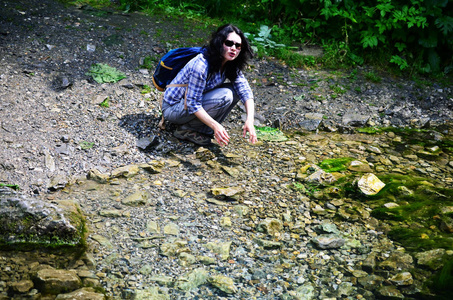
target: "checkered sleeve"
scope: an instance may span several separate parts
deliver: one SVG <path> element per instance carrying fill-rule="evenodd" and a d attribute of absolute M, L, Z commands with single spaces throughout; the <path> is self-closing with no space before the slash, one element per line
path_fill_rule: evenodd
<path fill-rule="evenodd" d="M 249 99 L 253 99 L 253 93 L 247 80 L 241 71 L 239 71 L 238 75 L 233 85 L 235 90 L 239 97 L 242 103 L 244 103 Z"/>

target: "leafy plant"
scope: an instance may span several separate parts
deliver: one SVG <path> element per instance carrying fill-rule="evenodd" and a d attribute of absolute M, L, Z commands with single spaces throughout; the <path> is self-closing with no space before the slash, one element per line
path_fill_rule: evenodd
<path fill-rule="evenodd" d="M 102 101 L 99 105 L 102 107 L 108 108 L 109 106 L 109 97 L 108 97 Z"/>
<path fill-rule="evenodd" d="M 105 64 L 101 64 L 99 63 L 97 64 L 93 64 L 90 69 L 88 73 L 85 75 L 88 75 L 92 77 L 96 82 L 101 83 L 113 83 L 123 79 L 126 78 L 125 74 L 121 72 L 116 69 Z"/>
<path fill-rule="evenodd" d="M 92 142 L 82 141 L 81 143 L 80 141 L 80 146 L 82 150 L 87 150 L 93 148 L 94 144 L 94 142 Z"/>
<path fill-rule="evenodd" d="M 283 132 L 282 133 L 279 129 L 265 126 L 261 127 L 255 127 L 257 135 L 258 140 L 269 141 L 279 142 L 280 141 L 286 141 L 287 139 Z"/>
<path fill-rule="evenodd" d="M 282 47 L 284 47 L 287 45 L 275 43 L 272 39 L 271 32 L 273 30 L 266 25 L 261 25 L 258 33 L 256 37 L 255 35 L 249 33 L 245 33 L 246 37 L 250 39 L 265 49 L 274 49 Z M 257 52 L 259 50 L 255 47 L 254 47 L 253 51 Z"/>
<path fill-rule="evenodd" d="M 14 184 L 8 184 L 0 183 L 0 187 L 5 187 L 10 188 L 14 190 L 18 190 L 21 188 L 18 185 Z"/>

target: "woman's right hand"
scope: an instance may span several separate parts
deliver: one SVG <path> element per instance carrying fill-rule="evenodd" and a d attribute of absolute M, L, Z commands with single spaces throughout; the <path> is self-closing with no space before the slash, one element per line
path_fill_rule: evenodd
<path fill-rule="evenodd" d="M 214 137 L 220 146 L 224 146 L 228 145 L 230 138 L 226 130 L 221 124 L 218 124 L 213 128 L 214 132 Z"/>

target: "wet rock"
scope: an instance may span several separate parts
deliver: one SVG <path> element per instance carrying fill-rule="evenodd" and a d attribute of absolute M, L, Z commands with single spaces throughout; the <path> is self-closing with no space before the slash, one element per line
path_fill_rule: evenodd
<path fill-rule="evenodd" d="M 323 249 L 336 249 L 341 247 L 345 244 L 345 240 L 337 235 L 331 234 L 323 234 L 313 238 L 312 241 L 318 248 Z"/>
<path fill-rule="evenodd" d="M 243 188 L 238 186 L 239 187 L 229 187 L 213 188 L 211 189 L 211 193 L 215 196 L 217 197 L 222 196 L 234 198 L 236 198 L 242 194 L 243 192 L 244 194 L 244 190 Z"/>
<path fill-rule="evenodd" d="M 402 299 L 406 298 L 404 296 L 396 287 L 392 286 L 381 286 L 377 291 L 377 295 L 383 299 Z"/>
<path fill-rule="evenodd" d="M 170 300 L 170 298 L 168 294 L 165 290 L 158 287 L 148 287 L 144 289 L 136 291 L 134 296 L 133 297 L 134 300 Z"/>
<path fill-rule="evenodd" d="M 396 285 L 397 286 L 405 286 L 413 284 L 414 281 L 411 273 L 409 272 L 401 272 L 403 273 L 399 273 L 390 278 L 389 281 Z"/>
<path fill-rule="evenodd" d="M 335 182 L 337 179 L 330 173 L 325 172 L 324 170 L 319 169 L 305 178 L 305 182 L 312 184 L 321 185 L 329 185 Z"/>
<path fill-rule="evenodd" d="M 346 126 L 360 127 L 364 127 L 370 118 L 370 116 L 363 115 L 361 114 L 352 113 L 348 113 L 344 115 L 342 119 L 342 124 Z"/>
<path fill-rule="evenodd" d="M 143 191 L 136 191 L 136 192 L 128 196 L 120 202 L 123 204 L 129 206 L 137 207 L 138 206 L 145 205 L 147 202 L 148 198 L 149 198 L 147 193 Z"/>
<path fill-rule="evenodd" d="M 359 278 L 358 281 L 362 287 L 363 286 L 366 290 L 371 290 L 371 291 L 379 288 L 382 283 L 384 282 L 384 278 L 380 277 L 382 276 L 374 275 L 370 275 L 368 276 Z"/>
<path fill-rule="evenodd" d="M 377 176 L 371 173 L 369 173 L 364 175 L 359 179 L 358 183 L 358 187 L 363 194 L 368 195 L 376 195 L 385 185 Z"/>
<path fill-rule="evenodd" d="M 8 197 L 2 197 L 0 194 L 0 225 L 1 241 L 5 241 L 10 245 L 21 244 L 25 239 L 29 244 L 30 248 L 36 242 L 36 247 L 40 247 L 39 243 L 55 244 L 55 242 L 58 238 L 70 245 L 76 246 L 83 242 L 85 237 L 83 233 L 85 218 L 81 214 L 80 208 L 75 202 L 69 201 L 55 201 L 52 203 L 37 199 L 31 199 L 24 197 L 20 198 Z M 16 223 L 14 227 L 9 226 Z"/>
<path fill-rule="evenodd" d="M 222 260 L 226 260 L 229 258 L 230 254 L 230 250 L 232 242 L 223 242 L 217 241 L 215 242 L 210 242 L 206 244 L 206 248 L 219 255 L 221 259 Z"/>
<path fill-rule="evenodd" d="M 144 150 L 149 150 L 158 145 L 159 145 L 159 140 L 157 136 L 151 136 L 153 137 L 148 137 L 142 138 L 138 140 L 137 141 L 136 145 L 139 149 Z"/>
<path fill-rule="evenodd" d="M 112 170 L 111 174 L 111 178 L 117 178 L 122 177 L 129 178 L 133 177 L 138 174 L 140 170 L 138 165 L 129 165 L 127 166 L 122 167 Z"/>
<path fill-rule="evenodd" d="M 170 257 L 172 256 L 176 256 L 180 253 L 187 251 L 189 250 L 185 247 L 187 246 L 187 241 L 178 240 L 173 242 L 163 243 L 160 247 L 160 253 L 161 255 Z"/>
<path fill-rule="evenodd" d="M 88 178 L 100 183 L 105 184 L 103 183 L 107 183 L 110 177 L 110 175 L 105 173 L 100 172 L 98 169 L 94 168 L 89 171 L 87 177 L 88 175 Z"/>
<path fill-rule="evenodd" d="M 34 285 L 33 281 L 29 280 L 20 280 L 22 281 L 12 283 L 12 285 L 11 286 L 14 291 L 23 294 L 29 292 L 34 286 Z"/>
<path fill-rule="evenodd" d="M 208 282 L 212 285 L 224 292 L 228 294 L 233 294 L 237 292 L 237 289 L 234 283 L 233 279 L 223 275 L 215 275 L 208 278 Z"/>
<path fill-rule="evenodd" d="M 368 164 L 369 163 L 364 163 L 360 161 L 352 161 L 349 166 L 348 169 L 348 170 L 356 172 L 365 173 L 370 173 L 373 171 Z"/>
<path fill-rule="evenodd" d="M 58 296 L 54 299 L 57 300 L 102 300 L 107 299 L 105 295 L 100 293 L 94 292 L 96 291 L 92 288 L 82 288 L 69 293 L 56 295 Z"/>
<path fill-rule="evenodd" d="M 444 260 L 444 256 L 447 250 L 443 249 L 434 249 L 429 251 L 421 252 L 416 254 L 415 257 L 417 260 L 417 264 L 421 266 L 427 267 L 433 270 L 437 270 L 441 268 L 443 266 Z"/>
<path fill-rule="evenodd" d="M 178 278 L 177 282 L 176 283 L 176 287 L 179 289 L 187 291 L 195 288 L 208 282 L 209 272 L 206 270 L 202 268 L 198 268 Z"/>
<path fill-rule="evenodd" d="M 168 223 L 170 224 L 165 225 L 163 229 L 163 233 L 167 235 L 171 235 L 178 236 L 179 234 L 179 226 L 177 224 L 173 223 Z"/>
<path fill-rule="evenodd" d="M 36 287 L 45 294 L 49 294 L 56 295 L 63 293 L 71 292 L 78 289 L 82 287 L 82 282 L 75 271 L 61 270 L 49 268 L 38 271 L 33 280 Z"/>
<path fill-rule="evenodd" d="M 254 242 L 261 246 L 265 249 L 278 249 L 282 247 L 282 243 L 280 242 L 267 240 L 263 239 L 256 238 L 255 237 Z"/>
<path fill-rule="evenodd" d="M 275 219 L 270 219 L 270 218 L 262 221 L 258 224 L 257 229 L 258 232 L 264 232 L 273 235 L 279 234 L 282 230 L 283 228 L 283 224 L 281 220 Z"/>

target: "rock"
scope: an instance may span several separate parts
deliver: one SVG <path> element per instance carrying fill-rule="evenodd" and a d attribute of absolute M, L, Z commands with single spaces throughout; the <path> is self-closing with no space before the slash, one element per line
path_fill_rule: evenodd
<path fill-rule="evenodd" d="M 328 173 L 320 169 L 319 169 L 305 178 L 305 182 L 312 184 L 321 185 L 329 185 L 333 183 L 337 180 L 331 173 Z"/>
<path fill-rule="evenodd" d="M 158 223 L 154 221 L 150 220 L 149 222 L 148 220 L 146 227 L 148 232 L 151 233 L 159 233 L 160 231 L 160 229 Z"/>
<path fill-rule="evenodd" d="M 361 114 L 352 113 L 348 113 L 343 116 L 342 121 L 343 125 L 348 126 L 358 127 L 362 127 L 366 125 L 366 124 L 370 118 L 370 116 L 363 115 Z"/>
<path fill-rule="evenodd" d="M 233 294 L 237 292 L 237 289 L 232 278 L 222 275 L 215 275 L 208 278 L 208 282 L 212 285 L 224 292 L 228 294 Z"/>
<path fill-rule="evenodd" d="M 270 241 L 268 240 L 255 238 L 254 241 L 256 243 L 261 246 L 265 249 L 278 249 L 282 247 L 282 243 L 275 241 Z"/>
<path fill-rule="evenodd" d="M 129 178 L 133 177 L 139 173 L 139 167 L 136 165 L 130 165 L 122 167 L 113 170 L 111 173 L 111 178 L 117 178 L 122 177 Z"/>
<path fill-rule="evenodd" d="M 283 224 L 281 220 L 270 218 L 269 218 L 260 222 L 257 227 L 257 231 L 267 233 L 271 235 L 275 235 L 280 233 L 281 232 L 283 228 Z"/>
<path fill-rule="evenodd" d="M 46 294 L 58 295 L 58 294 L 71 292 L 81 288 L 82 282 L 75 271 L 60 270 L 58 269 L 49 268 L 38 271 L 36 275 L 34 276 L 33 281 L 37 289 Z"/>
<path fill-rule="evenodd" d="M 310 283 L 307 283 L 303 285 L 296 288 L 294 295 L 294 298 L 298 300 L 311 300 L 316 298 L 316 290 L 314 286 Z"/>
<path fill-rule="evenodd" d="M 371 173 L 367 173 L 369 174 L 365 174 L 359 179 L 358 183 L 358 187 L 363 194 L 368 195 L 376 195 L 385 185 L 377 176 Z"/>
<path fill-rule="evenodd" d="M 173 277 L 169 276 L 160 275 L 150 276 L 150 280 L 159 284 L 159 285 L 168 286 L 172 286 L 174 283 Z"/>
<path fill-rule="evenodd" d="M 140 165 L 140 169 L 141 168 L 152 174 L 156 174 L 161 173 L 163 168 L 165 165 L 165 163 L 161 161 L 153 160 L 152 161 L 145 164 Z"/>
<path fill-rule="evenodd" d="M 380 276 L 376 275 L 368 275 L 370 276 L 362 277 L 358 278 L 358 282 L 367 290 L 369 290 L 371 291 L 376 289 L 380 287 L 380 286 L 384 280 L 385 279 Z"/>
<path fill-rule="evenodd" d="M 163 227 L 163 233 L 167 235 L 171 235 L 178 236 L 179 234 L 179 227 L 177 224 L 173 223 L 170 223 Z"/>
<path fill-rule="evenodd" d="M 134 300 L 170 300 L 170 298 L 166 291 L 157 287 L 148 287 L 142 290 L 137 290 L 134 296 L 133 297 Z M 125 299 L 129 299 L 129 297 L 122 297 Z"/>
<path fill-rule="evenodd" d="M 70 201 L 55 201 L 51 202 L 24 197 L 5 197 L 0 195 L 0 249 L 7 241 L 8 247 L 20 245 L 26 242 L 28 248 L 36 247 L 41 248 L 43 244 L 54 245 L 61 243 L 68 245 L 77 246 L 81 245 L 86 238 L 84 232 L 85 219 L 77 203 Z M 12 228 L 11 224 L 16 224 Z"/>
<path fill-rule="evenodd" d="M 88 174 L 88 178 L 102 184 L 107 183 L 110 177 L 110 175 L 109 174 L 101 173 L 98 169 L 94 168 L 95 169 L 91 169 Z"/>
<path fill-rule="evenodd" d="M 137 148 L 141 149 L 142 150 L 149 150 L 158 145 L 159 145 L 159 140 L 157 136 L 150 136 L 152 137 L 148 137 L 142 138 L 137 140 L 136 144 Z"/>
<path fill-rule="evenodd" d="M 146 192 L 142 191 L 138 191 L 128 196 L 120 202 L 123 204 L 129 206 L 136 207 L 141 206 L 146 204 L 148 199 L 148 195 Z"/>
<path fill-rule="evenodd" d="M 328 221 L 323 221 L 317 228 L 319 232 L 324 233 L 326 233 L 339 234 L 340 232 L 335 224 L 332 223 Z"/>
<path fill-rule="evenodd" d="M 230 250 L 232 242 L 223 242 L 217 241 L 215 242 L 210 242 L 206 244 L 206 248 L 219 255 L 220 255 L 221 260 L 226 260 L 229 258 L 230 254 Z"/>
<path fill-rule="evenodd" d="M 96 291 L 92 288 L 82 288 L 69 293 L 56 295 L 58 296 L 54 299 L 57 300 L 102 300 L 107 299 L 105 295 L 100 293 L 94 292 Z"/>
<path fill-rule="evenodd" d="M 360 161 L 352 161 L 349 166 L 348 169 L 348 170 L 356 172 L 365 173 L 371 173 L 372 171 L 368 163 L 364 163 Z"/>
<path fill-rule="evenodd" d="M 318 248 L 323 249 L 336 249 L 341 247 L 345 244 L 345 240 L 342 238 L 336 235 L 332 234 L 323 234 L 316 237 L 315 237 L 311 240 Z"/>
<path fill-rule="evenodd" d="M 177 256 L 179 253 L 187 251 L 187 241 L 178 240 L 171 243 L 170 242 L 164 243 L 160 246 L 160 253 L 161 255 L 170 257 L 173 256 Z"/>
<path fill-rule="evenodd" d="M 405 299 L 404 295 L 395 287 L 393 286 L 381 286 L 377 291 L 377 295 L 383 299 Z"/>
<path fill-rule="evenodd" d="M 97 234 L 95 234 L 91 236 L 92 239 L 96 241 L 101 245 L 107 248 L 108 249 L 114 249 L 114 247 L 113 245 L 108 238 L 105 237 Z"/>
<path fill-rule="evenodd" d="M 202 268 L 198 268 L 189 273 L 186 274 L 178 278 L 176 283 L 176 287 L 179 289 L 187 291 L 195 288 L 208 282 L 209 272 Z"/>
<path fill-rule="evenodd" d="M 315 131 L 319 128 L 322 123 L 322 119 L 308 119 L 301 121 L 298 125 L 303 129 L 309 131 Z"/>
<path fill-rule="evenodd" d="M 427 267 L 433 270 L 437 270 L 443 267 L 444 261 L 444 256 L 447 250 L 443 249 L 434 249 L 429 251 L 421 252 L 416 254 L 415 257 L 417 260 L 417 264 L 421 266 Z"/>
<path fill-rule="evenodd" d="M 178 264 L 184 267 L 187 267 L 195 263 L 196 261 L 196 257 L 191 254 L 186 252 L 182 252 L 179 256 L 179 260 Z"/>
<path fill-rule="evenodd" d="M 12 283 L 11 288 L 16 292 L 24 294 L 25 293 L 29 292 L 34 286 L 33 281 L 29 280 L 20 280 L 22 281 Z"/>
<path fill-rule="evenodd" d="M 212 194 L 217 197 L 222 196 L 234 198 L 236 198 L 241 195 L 240 194 L 244 193 L 244 189 L 241 187 L 225 187 L 221 188 L 212 188 L 211 191 Z"/>
<path fill-rule="evenodd" d="M 105 217 L 113 218 L 117 218 L 122 216 L 122 211 L 120 210 L 113 209 L 109 210 L 104 210 L 99 212 L 99 215 Z"/>
<path fill-rule="evenodd" d="M 412 274 L 409 272 L 401 272 L 403 273 L 399 273 L 390 278 L 389 281 L 396 285 L 397 286 L 403 286 L 412 285 L 414 281 L 413 280 Z"/>

